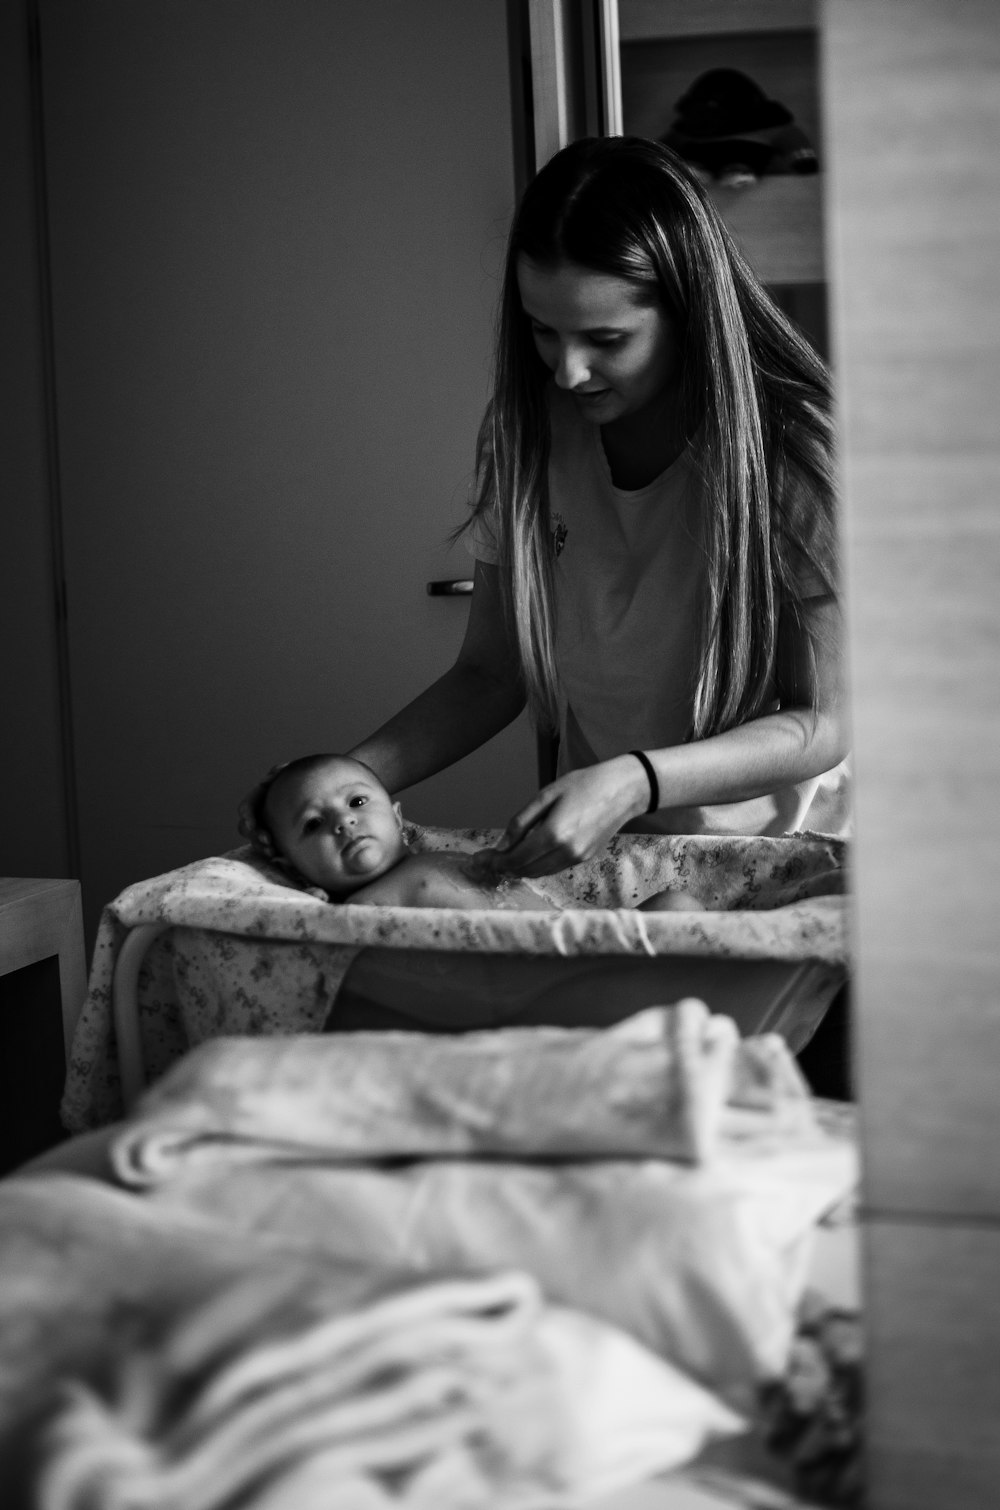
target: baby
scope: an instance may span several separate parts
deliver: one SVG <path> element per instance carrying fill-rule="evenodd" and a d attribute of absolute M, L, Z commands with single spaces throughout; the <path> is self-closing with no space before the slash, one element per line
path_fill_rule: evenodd
<path fill-rule="evenodd" d="M 415 907 L 552 909 L 557 905 L 525 881 L 491 875 L 487 850 L 474 854 L 409 852 L 400 809 L 370 768 L 347 756 L 329 754 L 303 757 L 273 770 L 241 806 L 240 830 L 258 852 L 311 891 L 331 901 Z"/>
<path fill-rule="evenodd" d="M 560 905 L 528 881 L 494 874 L 488 849 L 470 855 L 451 852 L 411 853 L 407 845 L 400 808 L 368 767 L 348 756 L 325 754 L 299 758 L 270 772 L 240 807 L 240 832 L 263 857 L 282 868 L 291 879 L 325 900 L 358 904 L 474 909 L 559 910 Z M 702 905 L 682 892 L 662 892 L 642 903 L 642 910 L 701 910 Z"/>

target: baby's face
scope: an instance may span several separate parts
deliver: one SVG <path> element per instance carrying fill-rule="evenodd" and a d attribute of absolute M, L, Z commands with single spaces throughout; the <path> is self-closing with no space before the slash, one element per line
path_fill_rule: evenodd
<path fill-rule="evenodd" d="M 376 778 L 363 766 L 351 760 L 338 758 L 305 774 L 298 774 L 283 781 L 279 775 L 267 797 L 266 810 L 274 839 L 280 851 L 307 880 L 335 895 L 346 895 L 389 871 L 406 854 L 400 809 Z"/>

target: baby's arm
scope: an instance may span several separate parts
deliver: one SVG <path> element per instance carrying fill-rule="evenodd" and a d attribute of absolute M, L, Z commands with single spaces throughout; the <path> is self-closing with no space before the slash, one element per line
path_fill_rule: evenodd
<path fill-rule="evenodd" d="M 437 852 L 407 855 L 387 874 L 352 893 L 344 900 L 351 904 L 472 909 L 491 909 L 544 911 L 555 910 L 539 893 L 521 881 L 505 877 L 494 879 L 476 865 L 474 855 Z"/>

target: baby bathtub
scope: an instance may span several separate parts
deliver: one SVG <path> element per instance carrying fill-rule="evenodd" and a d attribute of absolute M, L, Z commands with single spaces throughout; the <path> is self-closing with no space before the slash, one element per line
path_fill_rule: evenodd
<path fill-rule="evenodd" d="M 455 1031 L 512 1024 L 607 1025 L 642 1008 L 692 995 L 735 1019 L 742 1033 L 780 1032 L 796 1052 L 806 1044 L 846 976 L 845 841 L 812 833 L 777 838 L 617 835 L 599 857 L 546 880 L 546 889 L 566 910 L 519 912 L 499 908 L 488 911 L 332 906 L 292 887 L 246 847 L 131 886 L 103 911 L 85 1003 L 71 1049 L 61 1113 L 67 1130 L 80 1133 L 121 1117 L 145 1083 L 203 1040 L 224 1034 L 270 1034 L 400 1027 Z M 497 839 L 494 831 L 436 829 L 407 824 L 412 849 L 473 851 Z M 710 911 L 656 913 L 634 911 L 639 901 L 667 888 L 684 890 Z"/>

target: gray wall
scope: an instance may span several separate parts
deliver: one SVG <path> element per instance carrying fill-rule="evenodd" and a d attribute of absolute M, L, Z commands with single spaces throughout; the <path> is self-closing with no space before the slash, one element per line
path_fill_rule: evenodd
<path fill-rule="evenodd" d="M 0 257 L 5 294 L 0 349 L 0 778 L 0 873 L 9 876 L 64 876 L 70 874 L 61 766 L 57 643 L 52 569 L 42 344 L 42 315 L 38 233 L 36 218 L 26 6 L 17 0 L 0 3 L 0 201 L 4 205 Z"/>
<path fill-rule="evenodd" d="M 1000 952 L 996 908 L 1000 890 L 1000 426 L 1000 310 L 996 290 L 1000 251 L 1000 15 L 993 0 L 825 0 L 823 11 L 837 373 L 842 397 L 857 800 L 856 897 L 857 1052 L 864 1136 L 867 1499 L 873 1510 L 974 1510 L 1000 1504 L 1000 1173 L 996 1153 L 1000 1130 Z"/>
<path fill-rule="evenodd" d="M 62 503 L 66 553 L 72 713 L 85 905 L 89 914 L 127 883 L 234 844 L 234 801 L 274 760 L 355 741 L 449 664 L 461 637 L 467 605 L 425 596 L 428 578 L 469 574 L 465 550 L 445 551 L 446 534 L 463 516 L 478 421 L 485 398 L 496 278 L 514 195 L 505 3 L 275 0 L 42 0 L 42 53 Z M 489 749 L 405 797 L 407 815 L 433 823 L 502 823 L 534 787 L 532 738 L 523 722 Z"/>

